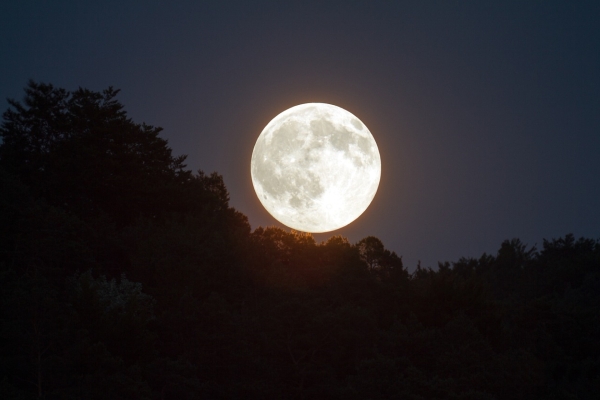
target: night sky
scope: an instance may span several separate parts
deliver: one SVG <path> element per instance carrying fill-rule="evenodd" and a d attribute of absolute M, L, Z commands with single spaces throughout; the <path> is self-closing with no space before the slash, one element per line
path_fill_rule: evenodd
<path fill-rule="evenodd" d="M 254 143 L 265 125 L 282 110 L 305 102 L 322 102 L 338 105 L 359 117 L 373 133 L 382 156 L 382 179 L 373 203 L 359 219 L 341 230 L 315 236 L 318 242 L 338 233 L 353 242 L 370 235 L 380 238 L 387 248 L 401 255 L 410 272 L 420 259 L 423 266 L 496 252 L 503 240 L 517 237 L 531 246 L 570 233 L 598 240 L 600 233 L 600 2 L 502 1 L 320 2 L 310 6 L 309 2 L 246 2 L 146 1 L 3 1 L 0 5 L 0 94 L 3 111 L 8 107 L 5 98 L 22 99 L 29 78 L 73 90 L 80 86 L 99 91 L 111 85 L 122 90 L 118 97 L 133 120 L 161 126 L 175 155 L 187 154 L 189 169 L 222 173 L 231 197 L 231 205 L 248 216 L 253 229 L 260 226 L 280 225 L 263 209 L 254 192 L 250 177 L 250 161 Z"/>

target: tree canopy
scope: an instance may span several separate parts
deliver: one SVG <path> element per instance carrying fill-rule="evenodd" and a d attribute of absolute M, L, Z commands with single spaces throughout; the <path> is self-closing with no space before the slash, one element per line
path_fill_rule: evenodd
<path fill-rule="evenodd" d="M 80 88 L 74 92 L 31 81 L 21 102 L 10 100 L 0 132 L 0 399 L 124 399 L 271 398 L 294 399 L 593 399 L 600 391 L 600 241 L 570 235 L 544 241 L 540 250 L 513 239 L 502 242 L 497 254 L 440 263 L 436 269 L 418 267 L 410 275 L 400 257 L 372 235 L 354 243 L 338 235 L 318 244 L 310 234 L 271 227 L 250 228 L 246 217 L 231 207 L 222 176 L 186 170 L 185 156 L 174 156 L 159 128 L 136 123 L 129 119 L 113 88 L 98 92 Z"/>

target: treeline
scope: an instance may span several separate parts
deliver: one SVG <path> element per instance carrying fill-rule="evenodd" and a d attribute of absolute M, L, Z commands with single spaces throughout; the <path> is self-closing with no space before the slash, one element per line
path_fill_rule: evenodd
<path fill-rule="evenodd" d="M 530 248 L 516 239 L 503 242 L 497 254 L 440 264 L 437 270 L 420 268 L 410 275 L 396 254 L 386 249 L 379 239 L 370 236 L 354 244 L 339 235 L 319 244 L 308 234 L 274 228 L 251 230 L 246 217 L 229 206 L 228 192 L 220 176 L 187 171 L 184 156 L 174 157 L 158 128 L 133 122 L 116 99 L 118 91 L 110 88 L 100 93 L 82 89 L 71 92 L 45 84 L 29 82 L 23 101 L 9 101 L 0 132 L 0 399 L 530 399 L 593 399 L 600 391 L 600 241 L 569 236 L 543 242 L 541 249 Z"/>

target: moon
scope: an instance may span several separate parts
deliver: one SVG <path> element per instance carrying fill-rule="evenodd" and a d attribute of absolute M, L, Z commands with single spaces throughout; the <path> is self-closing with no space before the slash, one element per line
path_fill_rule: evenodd
<path fill-rule="evenodd" d="M 322 103 L 308 103 L 295 106 L 284 111 L 271 120 L 260 134 L 254 147 L 251 162 L 251 175 L 254 188 L 260 201 L 268 212 L 281 223 L 295 230 L 314 233 L 333 231 L 349 224 L 360 216 L 367 208 L 375 196 L 381 177 L 381 160 L 377 145 L 371 133 L 361 120 L 350 112 L 334 105 Z"/>

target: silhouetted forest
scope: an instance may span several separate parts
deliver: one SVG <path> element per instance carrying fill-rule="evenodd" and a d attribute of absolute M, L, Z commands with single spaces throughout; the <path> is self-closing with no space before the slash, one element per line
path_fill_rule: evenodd
<path fill-rule="evenodd" d="M 118 89 L 96 92 L 81 88 L 73 92 L 30 81 L 22 101 L 9 101 L 0 132 L 0 399 L 576 399 L 593 399 L 600 391 L 600 241 L 569 236 L 544 241 L 540 249 L 527 246 L 517 239 L 502 242 L 497 254 L 440 263 L 437 270 L 419 267 L 410 275 L 398 255 L 386 249 L 378 238 L 369 236 L 354 244 L 339 235 L 317 244 L 311 235 L 272 227 L 251 230 L 246 217 L 228 205 L 228 193 L 220 175 L 186 170 L 185 157 L 173 155 L 159 128 L 133 122 L 117 99 Z"/>

